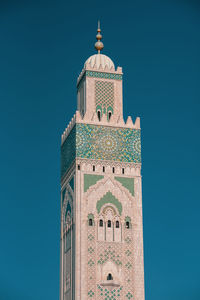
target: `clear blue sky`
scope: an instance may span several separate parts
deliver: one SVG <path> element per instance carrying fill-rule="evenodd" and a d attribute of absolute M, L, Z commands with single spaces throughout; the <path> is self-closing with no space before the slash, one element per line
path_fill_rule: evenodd
<path fill-rule="evenodd" d="M 0 128 L 1 136 L 0 159 L 1 174 L 0 203 L 0 300 L 59 300 L 59 248 L 60 198 L 59 194 L 60 166 L 60 136 L 76 110 L 76 80 L 86 59 L 95 52 L 94 48 L 97 20 L 101 20 L 105 54 L 111 57 L 115 64 L 123 67 L 124 75 L 124 115 L 140 116 L 142 130 L 144 240 L 146 300 L 200 300 L 200 294 L 200 212 L 200 198 L 199 194 L 200 182 L 200 133 L 200 57 L 200 2 L 194 0 L 130 1 L 95 1 L 33 0 L 28 1 L 0 0 Z"/>

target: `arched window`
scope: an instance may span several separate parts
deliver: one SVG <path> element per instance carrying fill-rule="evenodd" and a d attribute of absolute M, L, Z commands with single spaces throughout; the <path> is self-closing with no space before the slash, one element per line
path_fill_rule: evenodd
<path fill-rule="evenodd" d="M 129 229 L 130 227 L 130 225 L 129 221 L 126 221 L 126 228 Z"/>
<path fill-rule="evenodd" d="M 100 227 L 103 227 L 103 221 L 104 220 L 100 219 L 99 224 Z"/>
<path fill-rule="evenodd" d="M 113 277 L 111 273 L 109 273 L 107 277 L 107 280 L 113 280 Z"/>
<path fill-rule="evenodd" d="M 89 222 L 89 226 L 93 226 L 93 221 L 90 217 Z"/>
<path fill-rule="evenodd" d="M 116 221 L 116 228 L 119 228 L 119 221 Z"/>
<path fill-rule="evenodd" d="M 108 116 L 108 120 L 110 120 L 112 114 L 109 110 Z"/>
<path fill-rule="evenodd" d="M 107 226 L 110 227 L 111 227 L 111 221 L 109 219 L 108 222 Z"/>
<path fill-rule="evenodd" d="M 99 109 L 97 112 L 97 115 L 100 122 L 101 119 L 101 113 Z"/>

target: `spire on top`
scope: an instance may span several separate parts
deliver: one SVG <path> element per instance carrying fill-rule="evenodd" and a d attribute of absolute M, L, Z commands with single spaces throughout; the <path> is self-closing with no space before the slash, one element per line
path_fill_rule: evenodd
<path fill-rule="evenodd" d="M 95 44 L 96 51 L 97 49 L 99 54 L 100 54 L 100 52 L 104 47 L 103 43 L 101 41 L 102 38 L 100 26 L 100 21 L 98 21 L 98 26 L 97 33 L 96 37 L 97 41 Z"/>

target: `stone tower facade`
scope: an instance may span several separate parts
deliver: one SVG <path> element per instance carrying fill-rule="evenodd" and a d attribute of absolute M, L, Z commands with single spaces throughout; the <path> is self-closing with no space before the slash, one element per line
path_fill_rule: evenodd
<path fill-rule="evenodd" d="M 134 124 L 130 116 L 125 123 L 123 118 L 122 67 L 115 68 L 114 64 L 110 58 L 100 53 L 102 46 L 100 29 L 98 29 L 96 48 L 99 52 L 87 60 L 77 82 L 77 95 L 78 109 L 62 136 L 61 147 L 61 244 L 60 267 L 60 300 L 130 300 L 144 300 L 143 236 L 142 213 L 141 167 L 141 154 L 140 121 L 138 117 Z"/>

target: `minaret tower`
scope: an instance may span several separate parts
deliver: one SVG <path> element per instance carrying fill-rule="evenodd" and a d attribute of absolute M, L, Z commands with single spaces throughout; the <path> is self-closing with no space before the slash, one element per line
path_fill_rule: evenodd
<path fill-rule="evenodd" d="M 95 47 L 98 52 L 87 59 L 77 81 L 77 111 L 62 136 L 61 147 L 61 244 L 60 267 L 60 300 L 130 300 L 144 300 L 143 236 L 142 213 L 141 167 L 141 154 L 140 121 L 137 117 L 134 124 L 130 116 L 125 123 L 123 118 L 122 67 L 115 68 L 113 61 L 107 56 L 101 53 L 103 46 L 100 24 L 98 24 Z"/>

